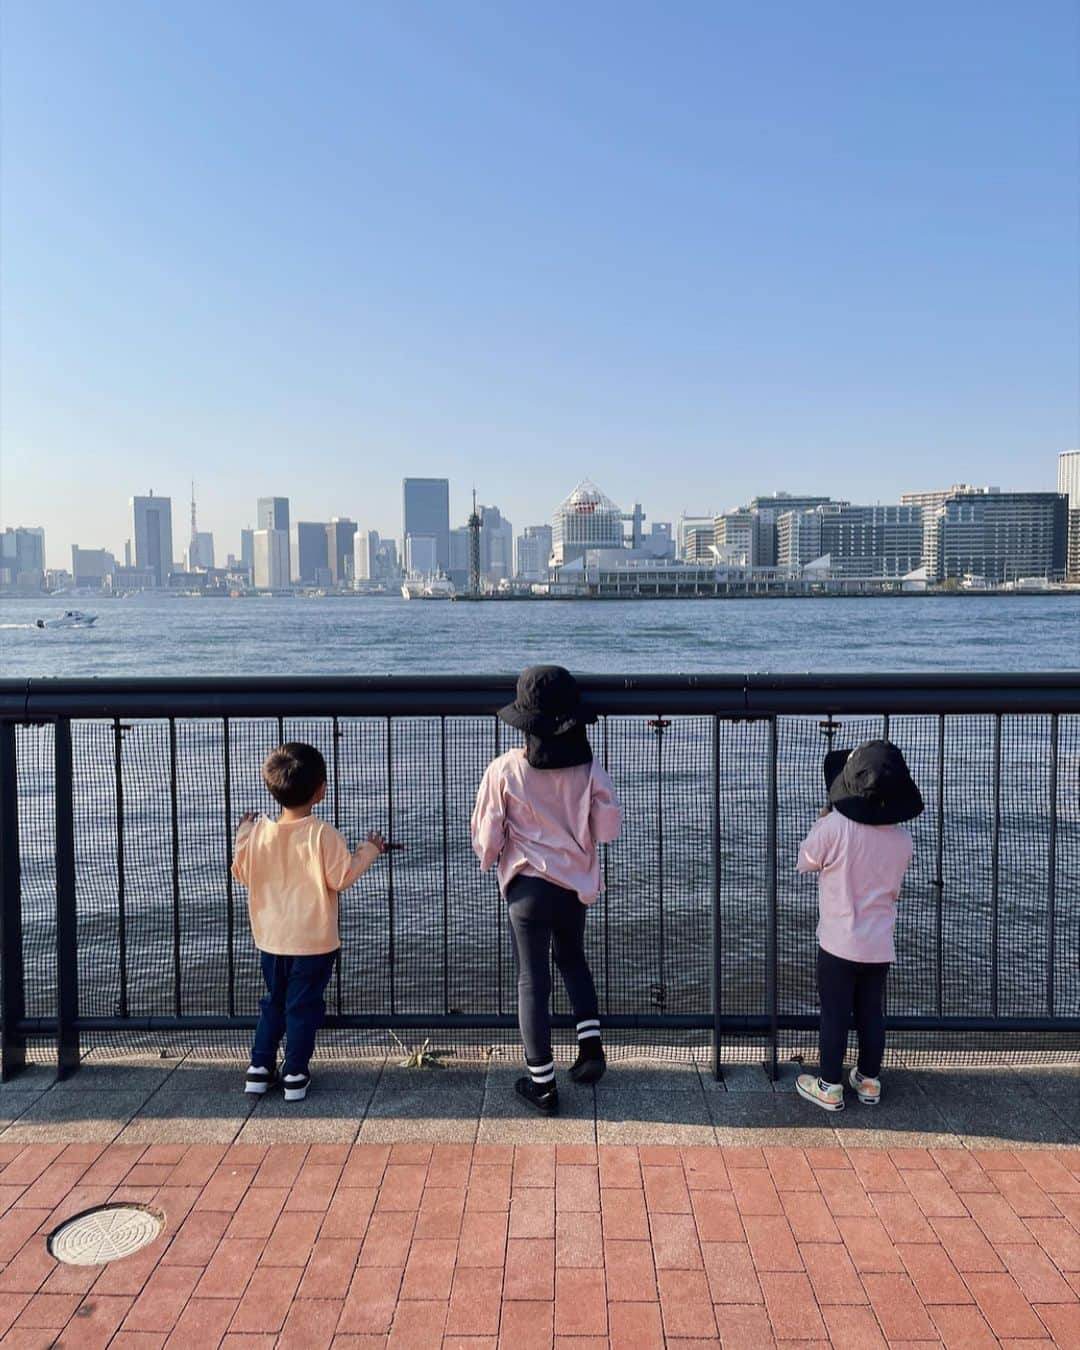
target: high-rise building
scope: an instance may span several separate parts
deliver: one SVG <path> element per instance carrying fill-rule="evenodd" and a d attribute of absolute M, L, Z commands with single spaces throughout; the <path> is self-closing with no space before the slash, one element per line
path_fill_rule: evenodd
<path fill-rule="evenodd" d="M 995 487 L 977 487 L 966 484 L 954 484 L 950 489 L 902 493 L 900 499 L 901 504 L 920 507 L 923 514 L 923 564 L 927 569 L 927 576 L 932 579 L 937 576 L 939 570 L 936 552 L 937 546 L 937 517 L 942 506 L 949 497 L 961 494 L 995 493 L 1000 490 Z"/>
<path fill-rule="evenodd" d="M 73 585 L 78 588 L 101 589 L 116 573 L 116 562 L 114 556 L 105 549 L 87 549 L 72 545 L 72 572 Z"/>
<path fill-rule="evenodd" d="M 680 517 L 676 527 L 676 557 L 682 561 L 709 562 L 713 561 L 714 514 L 695 516 L 683 512 Z"/>
<path fill-rule="evenodd" d="M 828 555 L 833 576 L 857 578 L 900 578 L 921 567 L 923 551 L 923 525 L 921 508 L 913 505 L 881 505 L 865 506 L 833 504 L 816 508 L 821 517 L 821 555 Z"/>
<path fill-rule="evenodd" d="M 45 582 L 45 539 L 43 527 L 8 527 L 0 535 L 0 583 L 6 586 L 36 589 Z"/>
<path fill-rule="evenodd" d="M 555 566 L 562 566 L 584 556 L 587 550 L 620 548 L 624 547 L 623 515 L 618 506 L 587 479 L 580 482 L 571 494 L 556 508 L 552 528 L 552 557 Z"/>
<path fill-rule="evenodd" d="M 408 534 L 405 539 L 405 551 L 404 560 L 406 573 L 410 576 L 431 576 L 439 572 L 448 572 L 450 568 L 439 565 L 439 540 L 433 535 Z M 449 564 L 449 554 L 450 536 L 448 532 L 447 541 L 447 560 Z"/>
<path fill-rule="evenodd" d="M 713 519 L 715 556 L 718 562 L 734 566 L 753 567 L 758 565 L 758 550 L 759 536 L 757 515 L 748 509 L 737 509 L 722 514 Z"/>
<path fill-rule="evenodd" d="M 402 535 L 406 556 L 406 565 L 409 569 L 410 552 L 408 542 L 411 535 L 434 540 L 434 564 L 426 569 L 416 568 L 417 572 L 448 571 L 450 563 L 449 480 L 444 478 L 404 478 L 403 483 L 403 524 Z M 417 561 L 428 560 L 428 549 L 420 545 L 415 551 Z"/>
<path fill-rule="evenodd" d="M 470 555 L 471 545 L 471 531 L 467 525 L 451 529 L 449 543 L 450 548 L 449 565 L 446 571 L 449 578 L 457 589 L 464 589 L 470 585 L 471 559 Z"/>
<path fill-rule="evenodd" d="M 152 492 L 148 496 L 133 496 L 130 501 L 132 513 L 132 536 L 134 540 L 134 565 L 136 570 L 153 573 L 157 587 L 165 587 L 174 566 L 173 551 L 171 498 L 155 497 Z"/>
<path fill-rule="evenodd" d="M 284 590 L 290 585 L 290 543 L 288 530 L 261 529 L 253 532 L 253 584 L 257 589 L 272 590 Z"/>
<path fill-rule="evenodd" d="M 290 528 L 290 576 L 293 583 L 313 586 L 323 584 L 329 573 L 327 524 L 323 522 L 298 522 Z"/>
<path fill-rule="evenodd" d="M 1067 575 L 1070 580 L 1080 580 L 1080 450 L 1060 452 L 1058 459 L 1057 491 L 1067 496 L 1069 509 L 1067 533 Z"/>
<path fill-rule="evenodd" d="M 552 547 L 552 527 L 548 525 L 525 526 L 524 532 L 516 539 L 516 558 L 515 575 L 524 581 L 539 582 L 547 579 Z"/>
<path fill-rule="evenodd" d="M 240 561 L 241 567 L 252 568 L 254 560 L 254 530 L 250 527 L 246 527 L 241 530 Z"/>
<path fill-rule="evenodd" d="M 211 532 L 197 531 L 193 536 L 189 546 L 187 560 L 187 568 L 189 572 L 199 570 L 209 570 L 215 567 L 213 536 Z"/>
<path fill-rule="evenodd" d="M 1069 500 L 1063 492 L 989 492 L 985 493 L 963 493 L 948 497 L 937 512 L 937 538 L 936 542 L 937 580 L 960 581 L 967 575 L 977 576 L 994 585 L 1029 577 L 1061 578 L 1067 567 Z"/>
<path fill-rule="evenodd" d="M 290 518 L 289 499 L 285 497 L 260 497 L 257 501 L 257 529 L 287 530 L 290 528 Z"/>
<path fill-rule="evenodd" d="M 776 521 L 777 535 L 777 550 L 776 565 L 785 570 L 796 572 L 822 555 L 822 512 L 814 509 L 800 509 L 781 513 Z"/>
<path fill-rule="evenodd" d="M 481 520 L 480 541 L 480 557 L 481 575 L 490 585 L 496 585 L 503 580 L 509 580 L 513 574 L 513 529 L 511 523 L 503 517 L 498 507 L 482 505 L 478 508 Z"/>
<path fill-rule="evenodd" d="M 772 567 L 779 563 L 778 521 L 782 514 L 792 512 L 804 512 L 829 503 L 831 499 L 825 496 L 799 495 L 780 491 L 772 494 L 756 496 L 750 501 L 748 509 L 754 514 L 756 536 L 754 546 L 755 566 Z"/>
<path fill-rule="evenodd" d="M 353 542 L 353 584 L 357 586 L 386 579 L 381 575 L 380 560 L 380 537 L 377 531 L 356 531 Z"/>
<path fill-rule="evenodd" d="M 357 530 L 357 524 L 347 518 L 334 517 L 326 527 L 327 541 L 327 564 L 329 568 L 331 581 L 335 585 L 345 585 L 351 582 L 354 559 L 354 541 Z"/>

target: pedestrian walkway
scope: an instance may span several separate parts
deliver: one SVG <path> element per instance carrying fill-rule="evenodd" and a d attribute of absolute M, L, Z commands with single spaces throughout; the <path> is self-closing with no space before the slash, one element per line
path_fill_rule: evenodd
<path fill-rule="evenodd" d="M 763 1347 L 786 1342 L 851 1347 L 1080 1347 L 1080 1149 L 646 1146 L 585 1144 L 365 1143 L 264 1144 L 28 1143 L 0 1142 L 0 1345 L 14 1348 L 259 1350 L 264 1347 L 418 1350 L 648 1350 L 652 1347 Z M 91 1206 L 122 1201 L 149 1206 L 165 1216 L 165 1233 L 142 1251 L 105 1267 L 58 1266 L 45 1238 L 64 1219 Z"/>

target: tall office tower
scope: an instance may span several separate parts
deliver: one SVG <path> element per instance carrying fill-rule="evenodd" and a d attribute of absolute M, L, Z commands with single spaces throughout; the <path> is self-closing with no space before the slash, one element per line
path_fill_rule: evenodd
<path fill-rule="evenodd" d="M 554 514 L 552 529 L 552 557 L 554 566 L 562 566 L 583 557 L 587 550 L 620 548 L 624 547 L 623 515 L 618 506 L 589 480 L 582 480 L 568 497 L 559 505 Z"/>
<path fill-rule="evenodd" d="M 446 573 L 457 589 L 466 589 L 470 583 L 470 553 L 471 539 L 468 525 L 453 528 L 450 532 L 449 547 L 449 564 Z M 413 536 L 410 545 L 410 556 L 412 556 L 412 547 L 424 537 Z"/>
<path fill-rule="evenodd" d="M 546 581 L 552 549 L 552 527 L 548 525 L 527 526 L 516 541 L 516 557 L 515 574 L 520 579 L 533 582 Z"/>
<path fill-rule="evenodd" d="M 513 576 L 513 529 L 511 523 L 503 517 L 498 507 L 481 505 L 479 509 L 480 521 L 480 565 L 482 577 L 494 585 Z"/>
<path fill-rule="evenodd" d="M 87 549 L 72 545 L 72 570 L 73 585 L 78 588 L 102 589 L 115 573 L 116 565 L 114 556 L 105 549 Z"/>
<path fill-rule="evenodd" d="M 290 528 L 290 577 L 294 583 L 308 585 L 322 585 L 329 575 L 327 523 L 323 522 L 298 522 Z"/>
<path fill-rule="evenodd" d="M 715 513 L 704 515 L 690 515 L 683 511 L 676 525 L 676 558 L 686 561 L 698 561 L 698 546 L 702 531 L 708 533 L 708 543 L 705 560 L 710 562 L 713 556 L 711 551 L 713 539 Z"/>
<path fill-rule="evenodd" d="M 346 518 L 335 518 L 326 526 L 327 544 L 327 564 L 329 568 L 331 581 L 335 585 L 344 585 L 351 582 L 353 569 L 353 550 L 357 527 L 356 523 Z"/>
<path fill-rule="evenodd" d="M 354 586 L 383 580 L 380 567 L 380 537 L 377 531 L 356 531 L 353 543 L 353 582 Z"/>
<path fill-rule="evenodd" d="M 290 581 L 290 560 L 289 535 L 286 530 L 255 530 L 253 537 L 253 584 L 257 589 L 272 590 L 287 589 Z"/>
<path fill-rule="evenodd" d="M 1080 450 L 1062 451 L 1058 457 L 1057 491 L 1067 496 L 1069 511 L 1067 533 L 1067 558 L 1066 571 L 1070 580 L 1080 580 Z"/>
<path fill-rule="evenodd" d="M 843 505 L 836 503 L 816 508 L 821 518 L 821 555 L 829 555 L 832 575 L 839 577 L 862 578 L 900 578 L 921 567 L 923 552 L 923 520 L 921 507 L 913 505 Z"/>
<path fill-rule="evenodd" d="M 260 497 L 257 501 L 257 529 L 289 530 L 290 526 L 289 498 L 284 497 Z"/>
<path fill-rule="evenodd" d="M 755 565 L 769 567 L 777 565 L 779 557 L 778 522 L 782 514 L 792 512 L 802 512 L 830 503 L 830 498 L 826 496 L 795 494 L 779 491 L 771 494 L 761 494 L 751 499 L 748 509 L 755 514 L 756 536 L 754 547 Z"/>
<path fill-rule="evenodd" d="M 936 551 L 938 530 L 937 518 L 943 504 L 949 497 L 962 494 L 975 494 L 996 493 L 999 489 L 995 487 L 977 487 L 966 484 L 954 484 L 950 489 L 902 493 L 900 497 L 901 505 L 921 507 L 923 514 L 923 564 L 927 569 L 928 578 L 933 579 L 938 576 L 939 568 Z"/>
<path fill-rule="evenodd" d="M 428 535 L 410 534 L 405 539 L 404 565 L 407 576 L 430 576 L 438 572 L 449 572 L 448 567 L 440 567 L 438 560 L 438 540 L 433 536 Z M 448 534 L 448 551 L 450 539 Z"/>
<path fill-rule="evenodd" d="M 714 521 L 714 540 L 715 556 L 718 562 L 734 566 L 752 567 L 758 565 L 757 551 L 758 541 L 757 517 L 748 509 L 737 509 L 718 515 Z"/>
<path fill-rule="evenodd" d="M 152 492 L 146 496 L 137 496 L 130 499 L 132 514 L 132 533 L 134 541 L 134 563 L 136 570 L 152 573 L 158 587 L 166 586 L 174 565 L 173 556 L 171 499 L 167 497 L 155 497 Z"/>
<path fill-rule="evenodd" d="M 45 536 L 43 527 L 9 527 L 0 534 L 0 585 L 36 588 L 45 580 Z"/>
<path fill-rule="evenodd" d="M 1069 498 L 1062 492 L 991 492 L 975 494 L 964 493 L 948 497 L 937 513 L 937 538 L 935 550 L 939 580 L 961 580 L 966 575 L 982 577 L 993 585 L 1028 577 L 1060 578 L 1066 570 L 1068 551 Z"/>
<path fill-rule="evenodd" d="M 246 527 L 241 530 L 240 538 L 241 542 L 240 561 L 241 567 L 252 568 L 254 560 L 254 530 L 250 527 Z"/>
<path fill-rule="evenodd" d="M 434 562 L 427 572 L 448 571 L 450 563 L 449 482 L 446 478 L 404 478 L 403 483 L 403 543 L 406 553 L 406 566 L 409 567 L 409 537 L 416 536 L 434 540 Z M 420 547 L 415 550 L 415 560 L 426 561 L 428 554 L 426 548 Z"/>

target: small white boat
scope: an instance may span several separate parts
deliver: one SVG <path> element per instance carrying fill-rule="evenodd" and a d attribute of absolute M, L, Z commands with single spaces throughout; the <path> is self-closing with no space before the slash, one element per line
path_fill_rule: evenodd
<path fill-rule="evenodd" d="M 40 629 L 89 628 L 93 626 L 98 616 L 92 613 L 88 613 L 78 610 L 66 610 L 61 616 L 49 619 L 43 619 L 39 618 L 36 622 L 36 627 Z"/>

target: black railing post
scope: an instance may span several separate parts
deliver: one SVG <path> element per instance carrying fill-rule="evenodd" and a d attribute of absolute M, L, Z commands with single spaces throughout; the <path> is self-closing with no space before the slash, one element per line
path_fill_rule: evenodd
<path fill-rule="evenodd" d="M 774 1082 L 778 1075 L 778 780 L 778 727 L 775 715 L 769 721 L 768 812 L 767 852 L 768 942 L 767 994 L 770 1031 L 771 1076 Z"/>
<path fill-rule="evenodd" d="M 449 897 L 450 891 L 449 858 L 448 783 L 446 732 L 446 716 L 440 718 L 440 769 L 441 803 L 442 905 L 442 967 L 443 1011 L 448 1014 L 450 1010 L 449 991 Z"/>
<path fill-rule="evenodd" d="M 1050 740 L 1049 791 L 1050 799 L 1048 853 L 1047 905 L 1047 976 L 1046 985 L 1047 1015 L 1053 1018 L 1055 1009 L 1056 914 L 1057 886 L 1056 880 L 1057 866 L 1058 799 L 1059 753 L 1059 715 L 1053 712 L 1050 722 Z"/>
<path fill-rule="evenodd" d="M 396 1011 L 395 932 L 394 861 L 394 851 L 387 852 L 388 939 L 387 958 L 389 986 L 390 1009 L 392 1013 Z M 387 831 L 386 838 L 394 841 L 393 744 L 393 720 L 389 715 L 386 720 Z"/>
<path fill-rule="evenodd" d="M 226 715 L 223 719 L 223 786 L 224 808 L 224 853 L 227 925 L 226 950 L 227 982 L 227 1005 L 229 1018 L 236 1016 L 235 979 L 235 904 L 234 881 L 231 869 L 233 854 L 234 827 L 232 801 L 231 741 L 230 719 Z"/>
<path fill-rule="evenodd" d="M 712 870 L 711 911 L 712 964 L 711 993 L 713 1019 L 711 1057 L 711 1070 L 715 1080 L 721 1080 L 722 1031 L 721 1024 L 723 967 L 722 962 L 721 897 L 720 780 L 720 717 L 714 714 L 712 721 L 711 812 L 711 866 Z"/>
<path fill-rule="evenodd" d="M 126 878 L 124 795 L 122 742 L 124 727 L 118 718 L 113 723 L 114 772 L 116 823 L 117 907 L 119 976 L 119 1014 L 125 1018 L 129 1013 L 127 967 Z"/>
<path fill-rule="evenodd" d="M 171 846 L 172 924 L 173 970 L 173 993 L 175 1014 L 178 1018 L 182 1015 L 182 969 L 181 924 L 180 849 L 178 787 L 178 753 L 176 723 L 174 718 L 169 718 L 169 730 Z"/>
<path fill-rule="evenodd" d="M 26 1037 L 17 1029 L 25 1015 L 21 886 L 18 819 L 16 739 L 14 722 L 2 722 L 0 726 L 0 964 L 0 1078 L 6 1082 L 25 1068 Z"/>
<path fill-rule="evenodd" d="M 79 1006 L 77 938 L 77 904 L 74 826 L 72 733 L 70 719 L 62 717 L 56 721 L 54 735 L 55 777 L 55 859 L 57 976 L 57 1056 L 58 1078 L 65 1079 L 78 1069 L 80 1059 L 78 1024 Z"/>
<path fill-rule="evenodd" d="M 933 884 L 936 894 L 935 920 L 936 964 L 936 1008 L 938 1016 L 943 1016 L 944 992 L 944 941 L 943 924 L 945 801 L 945 716 L 941 715 L 938 720 L 938 733 L 937 784 L 935 878 Z"/>
<path fill-rule="evenodd" d="M 1002 734 L 1002 716 L 999 712 L 994 719 L 993 754 L 993 815 L 991 861 L 991 955 L 990 992 L 991 1016 L 997 1018 L 999 1006 L 999 913 L 1000 867 L 1001 802 Z"/>

